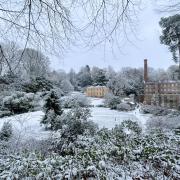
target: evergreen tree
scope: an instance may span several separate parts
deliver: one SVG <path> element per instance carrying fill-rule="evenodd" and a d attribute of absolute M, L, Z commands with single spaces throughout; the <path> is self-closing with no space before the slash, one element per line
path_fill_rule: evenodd
<path fill-rule="evenodd" d="M 177 15 L 166 17 L 168 18 L 161 18 L 160 22 L 159 23 L 162 29 L 162 36 L 161 34 L 160 39 L 161 43 L 166 45 L 169 46 L 169 50 L 171 51 L 173 56 L 173 60 L 177 63 L 179 62 L 179 71 L 178 78 L 180 81 L 180 14 L 175 14 Z M 177 54 L 178 51 L 178 56 Z"/>
<path fill-rule="evenodd" d="M 41 122 L 41 123 L 46 125 L 46 129 L 47 128 L 54 130 L 57 130 L 59 126 L 60 120 L 60 116 L 62 115 L 63 111 L 61 107 L 59 98 L 57 94 L 54 90 L 51 90 L 47 96 L 46 101 L 45 99 L 44 109 L 45 115 Z"/>
<path fill-rule="evenodd" d="M 80 73 L 79 71 L 78 76 L 79 86 L 84 87 L 91 85 L 92 85 L 92 80 L 91 75 L 90 68 L 87 64 L 85 67 L 81 68 Z"/>
<path fill-rule="evenodd" d="M 107 80 L 108 81 L 106 77 L 106 71 L 103 69 L 101 69 L 97 67 L 93 67 L 92 70 L 91 75 L 92 73 L 92 78 L 94 86 L 95 85 L 102 85 L 102 86 L 107 84 Z"/>

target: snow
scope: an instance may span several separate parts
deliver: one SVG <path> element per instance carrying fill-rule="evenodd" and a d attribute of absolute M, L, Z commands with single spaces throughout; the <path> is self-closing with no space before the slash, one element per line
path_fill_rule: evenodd
<path fill-rule="evenodd" d="M 139 123 L 145 130 L 145 126 L 147 119 L 151 116 L 149 115 L 144 115 L 139 112 L 139 108 L 133 111 L 127 112 L 122 112 L 102 107 L 98 107 L 96 106 L 102 105 L 104 100 L 101 98 L 88 98 L 90 99 L 93 106 L 91 109 L 91 113 L 92 117 L 89 118 L 98 124 L 99 128 L 103 128 L 104 127 L 110 129 L 112 129 L 116 124 L 120 124 L 123 120 L 131 120 L 139 122 Z M 11 122 L 13 126 L 13 130 L 24 139 L 33 138 L 38 139 L 42 139 L 47 138 L 50 133 L 49 131 L 45 131 L 45 129 L 40 124 L 40 122 L 44 114 L 41 110 L 36 112 L 31 112 L 4 118 L 0 118 L 0 128 L 1 128 L 4 122 L 7 121 Z"/>
<path fill-rule="evenodd" d="M 88 97 L 89 102 L 90 100 L 91 105 L 95 106 L 95 107 L 100 105 L 104 105 L 103 104 L 104 99 L 102 98 L 96 98 Z"/>
<path fill-rule="evenodd" d="M 40 125 L 41 118 L 42 118 L 44 114 L 42 111 L 38 111 L 36 112 L 31 112 L 22 114 L 9 117 L 3 118 L 0 119 L 0 128 L 2 127 L 4 122 L 11 122 L 13 126 L 13 130 L 16 134 L 17 136 L 22 138 L 25 140 L 30 138 L 41 139 L 47 138 L 50 132 L 44 130 L 43 126 Z"/>
<path fill-rule="evenodd" d="M 122 112 L 114 110 L 112 110 L 108 108 L 101 107 L 97 107 L 98 105 L 102 105 L 103 103 L 103 99 L 101 98 L 91 98 L 91 103 L 94 107 L 91 108 L 91 113 L 92 117 L 90 119 L 92 120 L 99 125 L 99 128 L 103 128 L 104 127 L 110 129 L 111 129 L 116 126 L 115 125 L 119 124 L 124 120 L 128 120 L 137 121 L 142 128 L 145 129 L 145 125 L 147 120 L 148 120 L 151 115 L 148 115 L 142 114 L 139 112 L 139 108 L 138 108 L 133 111 L 126 112 Z"/>

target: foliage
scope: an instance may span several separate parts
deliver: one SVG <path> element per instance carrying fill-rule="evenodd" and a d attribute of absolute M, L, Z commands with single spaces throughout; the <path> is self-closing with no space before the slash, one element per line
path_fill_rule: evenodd
<path fill-rule="evenodd" d="M 24 87 L 24 91 L 28 93 L 31 93 L 29 92 L 34 93 L 44 91 L 49 91 L 53 88 L 53 84 L 48 80 L 43 77 L 36 77 L 35 79 L 31 79 L 30 82 L 28 82 L 23 85 Z"/>
<path fill-rule="evenodd" d="M 9 122 L 4 122 L 4 123 L 1 129 L 0 134 L 0 140 L 3 141 L 8 141 L 9 139 L 12 135 L 13 130 L 12 129 L 12 124 Z"/>
<path fill-rule="evenodd" d="M 91 73 L 93 84 L 93 85 L 97 85 L 104 86 L 106 85 L 108 80 L 107 81 L 106 75 L 106 71 L 103 69 L 101 69 L 97 67 L 93 67 Z"/>
<path fill-rule="evenodd" d="M 149 133 L 143 134 L 141 129 L 137 123 L 128 120 L 117 126 L 113 130 L 102 129 L 92 135 L 90 134 L 78 135 L 76 139 L 70 142 L 66 141 L 69 138 L 64 138 L 62 142 L 62 132 L 60 131 L 55 132 L 50 140 L 51 144 L 46 146 L 49 152 L 48 154 L 44 154 L 39 151 L 35 153 L 30 152 L 22 153 L 21 155 L 15 154 L 9 154 L 6 150 L 6 156 L 1 156 L 0 165 L 0 179 L 15 179 L 31 178 L 40 179 L 85 179 L 89 178 L 94 179 L 136 179 L 140 178 L 147 179 L 178 179 L 180 171 L 179 161 L 180 157 L 178 151 L 180 136 L 172 132 L 167 132 L 156 130 L 154 130 Z"/>
<path fill-rule="evenodd" d="M 169 48 L 173 55 L 173 60 L 176 62 L 178 62 L 178 58 L 177 57 L 176 52 L 179 51 L 180 45 L 179 46 L 180 40 L 180 15 L 178 14 L 164 18 L 161 18 L 161 21 L 159 23 L 162 28 L 162 36 L 161 34 L 160 39 L 161 43 L 166 45 L 170 47 Z"/>
<path fill-rule="evenodd" d="M 167 45 L 173 56 L 173 60 L 177 63 L 178 61 L 180 66 L 180 55 L 179 57 L 180 51 L 180 15 L 178 14 L 164 18 L 161 18 L 161 21 L 159 23 L 162 29 L 162 36 L 161 34 L 160 39 L 161 43 Z M 179 70 L 178 79 L 180 79 L 180 67 L 179 65 Z M 178 56 L 177 54 L 178 51 Z"/>
<path fill-rule="evenodd" d="M 90 104 L 86 96 L 81 94 L 72 94 L 74 95 L 66 96 L 62 97 L 61 99 L 62 103 L 62 107 L 65 108 L 74 108 L 78 106 L 81 107 L 88 107 Z"/>
<path fill-rule="evenodd" d="M 65 79 L 64 81 L 63 79 L 60 86 L 62 91 L 66 94 L 71 92 L 75 89 L 74 88 L 70 82 L 69 80 Z"/>
<path fill-rule="evenodd" d="M 142 113 L 147 114 L 152 114 L 158 116 L 163 116 L 167 115 L 172 112 L 171 110 L 164 107 L 157 106 L 151 105 L 145 105 L 141 106 L 141 109 L 140 109 Z"/>
<path fill-rule="evenodd" d="M 81 69 L 77 75 L 78 82 L 79 86 L 84 87 L 91 85 L 92 85 L 92 80 L 91 75 L 90 68 L 87 64 L 86 66 L 81 68 Z"/>
<path fill-rule="evenodd" d="M 60 100 L 60 99 L 57 94 L 56 91 L 52 90 L 48 93 L 48 94 L 45 100 L 44 107 L 43 106 L 45 114 L 45 115 L 42 120 L 41 123 L 45 125 L 46 127 L 47 128 L 55 130 L 57 130 L 59 126 L 60 120 L 60 116 L 62 115 L 63 111 L 61 107 Z"/>
<path fill-rule="evenodd" d="M 10 112 L 15 114 L 24 113 L 26 112 L 36 110 L 34 109 L 38 106 L 39 100 L 36 96 L 36 95 L 32 93 L 16 92 L 12 94 L 12 95 L 4 97 L 2 100 L 2 106 L 1 110 L 6 111 L 10 111 Z"/>
<path fill-rule="evenodd" d="M 125 103 L 121 103 L 117 105 L 116 109 L 120 111 L 128 111 L 132 110 L 131 106 L 129 104 Z"/>
<path fill-rule="evenodd" d="M 109 93 L 105 95 L 105 99 L 104 103 L 106 107 L 109 107 L 111 109 L 117 109 L 117 105 L 121 103 L 121 98 L 118 96 L 116 96 L 110 93 Z"/>

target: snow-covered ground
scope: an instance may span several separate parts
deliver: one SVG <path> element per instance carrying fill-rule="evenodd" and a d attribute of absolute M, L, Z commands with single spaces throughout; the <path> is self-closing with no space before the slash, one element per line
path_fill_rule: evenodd
<path fill-rule="evenodd" d="M 103 127 L 110 129 L 114 127 L 115 127 L 116 124 L 120 124 L 123 120 L 131 120 L 136 121 L 141 125 L 144 130 L 147 119 L 151 116 L 149 115 L 140 114 L 139 109 L 133 110 L 135 111 L 126 112 L 122 112 L 114 110 L 111 110 L 107 108 L 101 107 L 96 107 L 98 106 L 102 104 L 103 104 L 103 99 L 97 98 L 88 98 L 91 100 L 91 104 L 95 106 L 91 108 L 91 113 L 92 117 L 90 119 L 92 120 L 99 125 L 100 128 L 104 128 Z"/>
<path fill-rule="evenodd" d="M 120 112 L 115 110 L 111 110 L 107 108 L 101 107 L 96 107 L 99 105 L 103 104 L 103 99 L 97 98 L 89 98 L 91 101 L 91 103 L 94 107 L 91 108 L 91 112 L 92 116 L 93 117 L 89 118 L 99 125 L 99 129 L 105 127 L 109 129 L 113 128 L 117 124 L 121 123 L 124 120 L 134 120 L 138 122 L 144 128 L 146 122 L 150 115 L 146 115 L 140 114 L 138 109 L 135 110 L 130 112 Z M 19 135 L 25 139 L 32 138 L 38 139 L 42 139 L 47 138 L 50 132 L 44 130 L 43 126 L 40 125 L 40 122 L 44 114 L 41 110 L 36 112 L 24 113 L 24 114 L 3 118 L 0 119 L 0 129 L 5 121 L 10 121 L 13 125 L 14 132 L 15 132 Z"/>
<path fill-rule="evenodd" d="M 44 139 L 48 137 L 48 134 L 51 132 L 45 131 L 45 129 L 40 125 L 40 121 L 44 114 L 42 111 L 38 111 L 36 112 L 25 113 L 23 114 L 17 115 L 4 118 L 1 118 L 0 121 L 0 128 L 1 128 L 4 122 L 11 122 L 13 126 L 13 130 L 16 135 L 22 139 L 34 138 L 37 139 Z"/>

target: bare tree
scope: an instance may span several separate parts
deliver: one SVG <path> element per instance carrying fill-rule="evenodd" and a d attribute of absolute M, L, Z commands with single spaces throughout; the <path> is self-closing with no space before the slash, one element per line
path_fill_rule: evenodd
<path fill-rule="evenodd" d="M 23 74 L 24 78 L 31 79 L 35 78 L 36 77 L 46 77 L 49 71 L 49 59 L 45 56 L 39 51 L 29 48 L 25 48 L 27 49 L 21 50 L 25 52 L 23 52 L 22 60 L 20 64 L 21 66 L 20 73 L 21 71 L 21 77 Z M 18 52 L 21 54 L 21 51 Z"/>
<path fill-rule="evenodd" d="M 167 1 L 161 0 L 157 0 L 159 1 L 155 0 L 157 1 L 158 5 L 158 11 L 162 12 L 175 13 L 180 13 L 180 2 L 177 0 L 165 0 Z"/>
<path fill-rule="evenodd" d="M 113 41 L 113 37 L 119 36 L 119 33 L 128 26 L 132 21 L 132 17 L 136 16 L 136 11 L 139 4 L 140 0 L 69 0 L 65 1 L 59 0 L 28 0 L 16 1 L 18 0 L 8 1 L 0 0 L 0 22 L 2 26 L 1 31 L 2 35 L 5 36 L 14 38 L 14 35 L 18 37 L 20 41 L 24 40 L 23 41 L 25 48 L 30 45 L 33 45 L 47 47 L 52 47 L 52 49 L 56 49 L 56 47 L 59 47 L 59 51 L 64 49 L 68 45 L 74 42 L 75 38 L 81 38 L 87 42 L 92 42 L 92 45 L 100 43 L 106 40 Z"/>
<path fill-rule="evenodd" d="M 1 43 L 0 46 L 0 75 L 7 73 L 11 74 L 9 75 L 13 75 L 15 74 L 15 70 L 18 64 L 18 60 L 20 56 L 19 55 L 18 50 L 19 50 L 15 42 L 9 41 L 5 43 Z"/>

